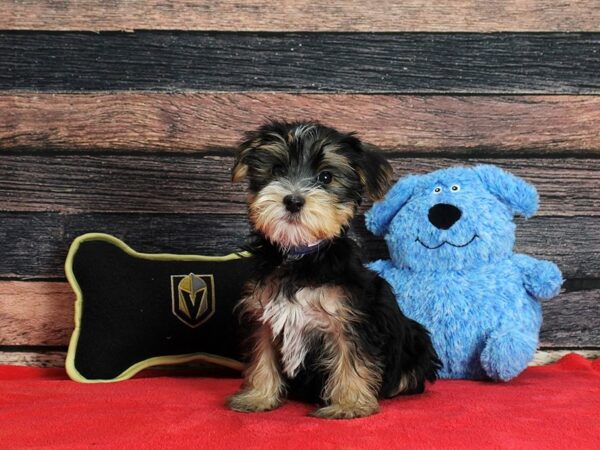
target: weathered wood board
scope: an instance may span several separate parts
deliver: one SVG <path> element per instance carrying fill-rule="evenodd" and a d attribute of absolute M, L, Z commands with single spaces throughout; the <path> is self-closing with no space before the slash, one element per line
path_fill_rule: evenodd
<path fill-rule="evenodd" d="M 249 230 L 245 214 L 210 214 L 90 213 L 72 214 L 50 213 L 3 213 L 0 222 L 0 234 L 6 242 L 3 255 L 0 261 L 0 278 L 55 278 L 64 276 L 63 265 L 70 242 L 78 235 L 89 232 L 105 232 L 121 238 L 138 251 L 214 255 L 222 255 L 237 251 L 246 240 Z M 600 278 L 600 236 L 597 232 L 599 219 L 595 217 L 535 217 L 526 221 L 520 221 L 517 230 L 517 251 L 557 262 L 566 278 Z M 357 237 L 363 241 L 366 255 L 373 259 L 387 256 L 385 242 L 365 231 L 363 216 L 358 216 L 354 223 Z"/>
<path fill-rule="evenodd" d="M 0 91 L 0 151 L 78 151 L 85 150 L 97 152 L 214 152 L 217 148 L 237 146 L 244 131 L 254 129 L 269 118 L 292 120 L 318 120 L 342 130 L 356 131 L 365 140 L 386 150 L 416 154 L 499 154 L 509 156 L 523 155 L 598 154 L 600 150 L 600 97 L 587 95 L 536 95 L 530 96 L 428 95 L 305 94 L 250 92 L 230 93 L 201 92 L 171 93 L 144 92 L 42 93 L 7 94 Z"/>
<path fill-rule="evenodd" d="M 53 91 L 140 90 L 284 91 L 303 92 L 436 93 L 600 93 L 600 33 L 491 33 L 487 34 L 457 33 L 407 33 L 389 34 L 367 33 L 235 33 L 141 31 L 134 33 L 87 33 L 3 32 L 0 37 L 0 89 Z"/>
<path fill-rule="evenodd" d="M 458 164 L 494 163 L 536 184 L 541 196 L 541 209 L 533 219 L 518 221 L 516 250 L 556 261 L 567 279 L 560 297 L 543 305 L 545 317 L 536 364 L 552 361 L 572 349 L 592 358 L 600 353 L 600 12 L 597 1 L 508 0 L 427 2 L 423 0 L 339 1 L 197 0 L 104 2 L 99 0 L 5 0 L 0 17 L 0 325 L 0 363 L 61 366 L 72 323 L 73 295 L 64 280 L 63 263 L 71 239 L 90 230 L 112 233 L 140 251 L 223 255 L 239 248 L 248 233 L 242 185 L 229 182 L 233 150 L 244 132 L 270 119 L 317 120 L 346 131 L 357 131 L 360 137 L 387 152 L 397 177 Z M 386 257 L 385 242 L 368 234 L 359 216 L 353 226 L 371 258 Z"/>
<path fill-rule="evenodd" d="M 233 165 L 233 149 L 221 150 L 220 155 L 145 155 L 76 154 L 72 155 L 0 155 L 0 210 L 28 212 L 121 212 L 239 214 L 245 211 L 245 183 L 232 184 L 230 172 Z M 553 159 L 531 158 L 421 158 L 389 155 L 396 178 L 412 173 L 423 173 L 455 165 L 495 164 L 520 176 L 536 185 L 541 198 L 541 206 L 537 216 L 559 216 L 563 217 L 586 216 L 600 217 L 600 159 L 580 158 L 557 158 Z"/>
<path fill-rule="evenodd" d="M 6 324 L 0 337 L 0 346 L 67 346 L 74 326 L 74 315 L 73 308 L 75 296 L 67 282 L 62 281 L 48 282 L 0 281 L 0 323 Z M 600 326 L 600 289 L 588 291 L 563 292 L 556 298 L 547 302 L 543 302 L 544 320 L 540 338 L 540 345 L 545 348 L 584 347 L 600 347 L 596 331 Z"/>
<path fill-rule="evenodd" d="M 276 2 L 268 0 L 198 0 L 193 2 L 181 0 L 164 1 L 154 0 L 132 0 L 124 2 L 108 2 L 101 0 L 56 1 L 48 0 L 4 0 L 4 12 L 0 17 L 0 29 L 23 30 L 88 30 L 92 31 L 150 29 L 245 31 L 341 31 L 396 32 L 401 31 L 456 32 L 533 31 L 597 31 L 600 20 L 600 14 L 596 0 L 579 0 L 567 2 L 558 2 L 551 0 L 490 0 L 483 2 L 460 0 L 427 1 L 423 0 L 338 0 L 334 2 L 323 0 L 281 0 Z"/>

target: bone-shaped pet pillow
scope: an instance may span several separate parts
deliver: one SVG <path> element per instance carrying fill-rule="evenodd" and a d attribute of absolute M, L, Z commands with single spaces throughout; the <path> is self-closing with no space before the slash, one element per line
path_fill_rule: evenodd
<path fill-rule="evenodd" d="M 237 369 L 242 369 L 235 316 L 232 310 L 240 297 L 242 287 L 252 270 L 252 258 L 242 254 L 213 257 L 192 255 L 148 254 L 138 253 L 117 238 L 107 234 L 91 233 L 76 238 L 70 248 L 65 267 L 68 280 L 76 294 L 75 317 L 75 328 L 70 342 L 66 365 L 69 376 L 74 380 L 82 382 L 104 382 L 125 380 L 146 367 L 199 360 Z"/>

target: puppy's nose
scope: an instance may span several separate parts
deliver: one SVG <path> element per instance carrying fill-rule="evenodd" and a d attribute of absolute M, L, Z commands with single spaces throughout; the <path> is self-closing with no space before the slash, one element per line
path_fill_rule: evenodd
<path fill-rule="evenodd" d="M 304 198 L 300 196 L 296 195 L 288 195 L 283 198 L 283 203 L 285 204 L 287 211 L 294 213 L 300 211 L 305 202 Z"/>
<path fill-rule="evenodd" d="M 453 205 L 440 203 L 435 205 L 429 209 L 428 217 L 430 222 L 437 228 L 446 230 L 453 226 L 460 218 L 462 214 L 459 208 Z"/>

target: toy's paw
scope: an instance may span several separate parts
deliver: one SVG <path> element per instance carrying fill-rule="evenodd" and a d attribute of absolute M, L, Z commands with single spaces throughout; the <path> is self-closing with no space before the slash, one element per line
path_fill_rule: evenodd
<path fill-rule="evenodd" d="M 367 264 L 368 268 L 373 271 L 383 276 L 385 272 L 386 272 L 393 268 L 393 263 L 389 260 L 377 260 Z"/>
<path fill-rule="evenodd" d="M 233 410 L 240 412 L 257 412 L 268 411 L 276 408 L 281 405 L 282 401 L 279 397 L 261 391 L 257 389 L 248 389 L 246 390 L 242 390 L 229 398 L 228 401 L 229 407 Z"/>
<path fill-rule="evenodd" d="M 370 416 L 378 411 L 378 405 L 376 401 L 375 403 L 346 405 L 333 404 L 318 409 L 311 414 L 312 416 L 321 418 L 332 419 L 349 419 Z"/>
<path fill-rule="evenodd" d="M 506 332 L 494 332 L 487 341 L 483 351 L 480 356 L 480 361 L 483 368 L 487 375 L 492 379 L 496 380 L 507 381 L 515 377 L 523 371 L 531 360 L 537 347 L 537 335 L 533 334 L 529 335 L 522 333 L 511 331 Z"/>

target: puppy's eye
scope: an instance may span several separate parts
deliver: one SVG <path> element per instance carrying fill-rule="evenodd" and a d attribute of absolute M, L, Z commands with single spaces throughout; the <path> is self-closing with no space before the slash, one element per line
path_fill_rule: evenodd
<path fill-rule="evenodd" d="M 433 189 L 433 193 L 436 194 L 438 194 L 442 192 L 442 188 L 438 186 Z"/>
<path fill-rule="evenodd" d="M 319 174 L 317 178 L 319 182 L 323 184 L 328 184 L 332 182 L 333 176 L 330 171 L 324 171 L 320 173 Z"/>
<path fill-rule="evenodd" d="M 457 192 L 460 191 L 460 186 L 458 185 L 452 185 L 451 187 L 451 191 L 453 192 Z"/>
<path fill-rule="evenodd" d="M 283 165 L 279 164 L 277 164 L 273 166 L 271 171 L 273 176 L 277 177 L 281 177 L 286 175 L 287 173 L 286 169 Z"/>

